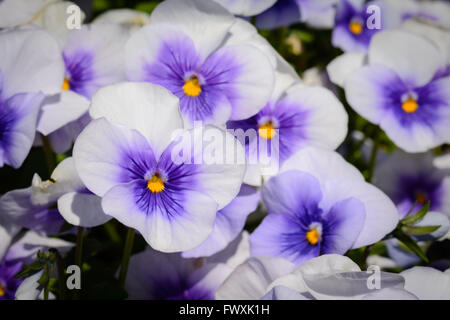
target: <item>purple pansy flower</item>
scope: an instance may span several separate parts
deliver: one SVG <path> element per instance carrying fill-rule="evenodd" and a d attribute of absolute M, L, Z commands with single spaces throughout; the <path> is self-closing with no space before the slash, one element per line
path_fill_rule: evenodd
<path fill-rule="evenodd" d="M 385 31 L 376 35 L 371 42 L 367 65 L 357 69 L 350 74 L 345 82 L 346 97 L 350 105 L 361 115 L 371 122 L 379 125 L 393 141 L 398 146 L 408 152 L 424 152 L 443 143 L 450 141 L 450 132 L 448 125 L 450 118 L 450 77 L 433 78 L 442 67 L 444 58 L 440 51 L 429 40 L 414 34 L 402 31 Z"/>
<path fill-rule="evenodd" d="M 58 53 L 58 45 L 45 31 L 31 30 L 11 30 L 0 32 L 0 66 L 0 167 L 6 164 L 16 168 L 20 167 L 28 154 L 34 140 L 38 113 L 45 94 L 51 94 L 57 92 L 59 83 L 63 80 L 61 74 L 63 66 Z"/>
<path fill-rule="evenodd" d="M 335 25 L 332 36 L 332 42 L 335 47 L 340 47 L 343 51 L 358 52 L 367 52 L 371 40 L 374 34 L 386 28 L 386 22 L 384 19 L 385 15 L 381 11 L 378 18 L 380 19 L 378 28 L 369 28 L 369 17 L 371 17 L 374 12 L 368 12 L 367 8 L 372 5 L 376 4 L 376 7 L 382 9 L 381 3 L 375 1 L 366 3 L 366 5 L 363 0 L 342 0 L 337 6 L 335 18 Z"/>
<path fill-rule="evenodd" d="M 225 207 L 239 192 L 245 169 L 245 155 L 242 147 L 235 143 L 234 137 L 215 127 L 200 127 L 187 131 L 183 130 L 183 126 L 178 99 L 168 91 L 160 86 L 146 83 L 122 83 L 100 89 L 93 98 L 90 111 L 93 120 L 80 135 L 75 144 L 74 151 L 75 166 L 87 188 L 102 198 L 102 206 L 106 214 L 113 216 L 126 225 L 138 230 L 152 247 L 158 250 L 168 252 L 189 250 L 201 244 L 209 235 L 213 229 L 217 211 Z M 231 159 L 242 159 L 241 165 L 234 162 L 229 164 L 222 158 L 231 154 Z M 213 155 L 221 155 L 219 159 L 209 159 Z"/>
<path fill-rule="evenodd" d="M 441 226 L 436 230 L 430 234 L 413 237 L 419 242 L 438 239 L 444 236 L 450 230 L 450 169 L 444 169 L 440 170 L 433 166 L 434 156 L 430 153 L 409 155 L 401 151 L 397 151 L 385 159 L 377 166 L 374 176 L 374 182 L 382 190 L 388 194 L 397 206 L 400 220 L 419 211 L 429 200 L 430 204 L 430 210 L 422 220 L 415 224 L 417 226 Z M 419 262 L 421 259 L 411 252 L 405 250 L 401 247 L 396 239 L 390 239 L 386 243 L 389 256 L 394 260 L 397 266 L 405 267 L 413 265 Z"/>
<path fill-rule="evenodd" d="M 227 128 L 235 130 L 236 134 L 251 129 L 254 135 L 249 135 L 245 142 L 246 153 L 249 159 L 255 159 L 261 161 L 261 169 L 253 160 L 249 161 L 245 182 L 254 185 L 261 185 L 261 176 L 264 172 L 265 155 L 270 151 L 270 156 L 277 165 L 282 163 L 297 151 L 307 146 L 316 146 L 331 149 L 337 148 L 343 141 L 347 133 L 347 126 L 348 116 L 339 100 L 327 89 L 319 87 L 310 87 L 301 84 L 288 74 L 277 72 L 274 92 L 268 104 L 257 115 L 245 120 L 227 122 Z M 264 150 L 266 143 L 268 151 Z"/>
<path fill-rule="evenodd" d="M 252 256 L 265 256 L 282 257 L 298 264 L 320 255 L 330 253 L 344 254 L 348 250 L 377 242 L 396 227 L 398 217 L 395 206 L 389 198 L 379 190 L 366 182 L 358 170 L 349 164 L 335 152 L 308 147 L 300 151 L 290 158 L 282 167 L 279 175 L 270 179 L 263 187 L 262 195 L 269 213 L 250 238 Z"/>
<path fill-rule="evenodd" d="M 126 46 L 126 68 L 128 79 L 135 81 L 145 81 L 160 85 L 166 88 L 179 98 L 182 115 L 187 124 L 191 125 L 196 121 L 202 121 L 206 123 L 223 124 L 230 119 L 235 120 L 248 118 L 256 113 L 268 100 L 272 91 L 274 78 L 273 68 L 268 57 L 256 46 L 251 43 L 236 43 L 233 34 L 229 31 L 237 20 L 213 0 L 169 0 L 162 3 L 152 12 L 150 24 L 144 27 L 132 35 Z"/>
<path fill-rule="evenodd" d="M 64 152 L 70 149 L 73 141 L 90 120 L 86 115 L 92 95 L 101 87 L 121 81 L 125 79 L 123 63 L 123 50 L 124 44 L 128 37 L 126 30 L 116 25 L 102 24 L 100 25 L 85 25 L 79 30 L 75 30 L 69 33 L 63 42 L 61 55 L 65 66 L 64 79 L 61 83 L 58 94 L 47 97 L 39 117 L 37 129 L 44 135 L 49 135 L 53 149 L 57 152 Z"/>

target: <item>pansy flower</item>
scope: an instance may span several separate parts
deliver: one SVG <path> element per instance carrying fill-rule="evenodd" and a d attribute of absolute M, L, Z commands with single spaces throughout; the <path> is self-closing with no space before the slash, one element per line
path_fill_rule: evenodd
<path fill-rule="evenodd" d="M 39 110 L 46 94 L 52 94 L 57 92 L 62 80 L 63 65 L 60 57 L 57 43 L 45 31 L 31 30 L 21 30 L 4 31 L 0 33 L 0 156 L 0 167 L 6 164 L 16 168 L 20 167 L 28 154 L 34 140 L 37 120 Z"/>
<path fill-rule="evenodd" d="M 252 43 L 236 43 L 229 30 L 237 20 L 216 2 L 208 0 L 168 0 L 158 5 L 151 15 L 150 23 L 132 35 L 126 46 L 126 70 L 129 81 L 142 81 L 158 84 L 166 88 L 179 98 L 182 115 L 187 124 L 192 125 L 196 121 L 221 125 L 230 119 L 235 120 L 248 118 L 258 112 L 266 103 L 273 89 L 274 73 L 268 56 Z"/>
<path fill-rule="evenodd" d="M 380 162 L 375 171 L 374 178 L 374 183 L 389 196 L 397 206 L 400 219 L 410 216 L 420 210 L 425 204 L 430 203 L 430 210 L 422 220 L 415 224 L 415 226 L 439 226 L 439 228 L 428 235 L 414 236 L 415 240 L 419 242 L 438 239 L 444 236 L 450 230 L 450 170 L 446 169 L 440 170 L 433 165 L 434 156 L 430 153 L 409 155 L 397 150 Z M 405 250 L 401 247 L 396 239 L 391 239 L 386 241 L 387 250 L 389 255 L 395 262 L 397 266 L 406 267 L 417 263 L 421 260 L 413 253 Z"/>
<path fill-rule="evenodd" d="M 431 42 L 424 38 L 404 31 L 385 31 L 376 35 L 371 42 L 367 65 L 357 69 L 351 73 L 345 83 L 346 96 L 349 103 L 359 114 L 371 122 L 379 125 L 397 146 L 408 152 L 424 152 L 443 143 L 450 141 L 450 132 L 448 125 L 450 118 L 450 77 L 433 78 L 442 67 L 444 59 L 441 53 Z"/>
<path fill-rule="evenodd" d="M 348 117 L 343 106 L 330 90 L 320 87 L 310 87 L 302 84 L 289 74 L 277 72 L 275 87 L 272 97 L 266 106 L 254 116 L 240 121 L 231 121 L 227 123 L 227 128 L 234 130 L 236 135 L 242 132 L 248 133 L 248 138 L 240 142 L 245 143 L 247 155 L 249 159 L 245 183 L 256 185 L 261 185 L 261 177 L 265 171 L 266 160 L 271 160 L 275 166 L 281 164 L 297 151 L 307 146 L 317 146 L 333 150 L 337 148 L 343 141 L 347 133 L 347 125 Z M 264 159 L 267 155 L 271 159 Z"/>
<path fill-rule="evenodd" d="M 340 47 L 343 51 L 356 52 L 367 52 L 371 38 L 378 32 L 386 27 L 383 12 L 380 12 L 378 17 L 374 16 L 374 18 L 382 19 L 380 21 L 374 21 L 373 20 L 374 26 L 370 25 L 369 29 L 369 18 L 374 13 L 367 10 L 369 6 L 376 4 L 379 9 L 381 9 L 380 3 L 376 2 L 370 2 L 365 4 L 363 0 L 342 0 L 337 6 L 335 18 L 335 25 L 332 36 L 332 44 L 336 47 Z M 380 24 L 375 26 L 375 22 Z"/>
<path fill-rule="evenodd" d="M 79 30 L 72 30 L 64 41 L 61 54 L 65 65 L 64 79 L 61 83 L 58 94 L 47 97 L 39 117 L 37 130 L 41 133 L 49 136 L 53 149 L 57 152 L 65 152 L 70 148 L 74 139 L 90 120 L 86 115 L 89 105 L 89 100 L 96 91 L 103 86 L 121 81 L 125 78 L 123 63 L 123 46 L 129 34 L 120 26 L 109 24 L 100 24 L 98 25 L 85 25 Z"/>
<path fill-rule="evenodd" d="M 436 72 L 434 79 L 445 77 L 450 75 L 450 36 L 448 32 L 434 25 L 432 25 L 413 19 L 409 19 L 401 24 L 398 28 L 404 31 L 415 34 L 425 38 L 433 43 L 439 50 L 443 58 L 442 60 L 442 64 Z M 327 65 L 327 69 L 330 79 L 334 84 L 344 87 L 346 79 L 351 75 L 353 71 L 369 63 L 368 58 L 368 54 L 365 52 L 345 52 L 345 53 L 337 57 Z"/>
<path fill-rule="evenodd" d="M 103 198 L 102 205 L 105 213 L 116 218 L 127 226 L 137 229 L 154 249 L 168 252 L 189 250 L 201 244 L 209 235 L 213 229 L 217 211 L 225 207 L 239 192 L 245 169 L 245 155 L 242 147 L 235 140 L 233 136 L 215 127 L 197 127 L 189 131 L 183 130 L 183 123 L 179 108 L 179 100 L 167 90 L 159 86 L 146 83 L 122 83 L 102 88 L 94 95 L 89 114 L 94 119 L 79 136 L 75 144 L 73 153 L 77 170 L 86 187 L 95 194 Z"/>
<path fill-rule="evenodd" d="M 394 229 L 398 221 L 398 215 L 395 206 L 387 196 L 372 185 L 367 183 L 359 171 L 347 162 L 337 153 L 323 149 L 308 147 L 293 155 L 281 168 L 281 173 L 264 184 L 262 192 L 263 199 L 268 211 L 268 215 L 252 234 L 250 238 L 252 256 L 262 256 L 281 257 L 298 264 L 320 255 L 334 253 L 343 254 L 348 250 L 377 242 Z"/>

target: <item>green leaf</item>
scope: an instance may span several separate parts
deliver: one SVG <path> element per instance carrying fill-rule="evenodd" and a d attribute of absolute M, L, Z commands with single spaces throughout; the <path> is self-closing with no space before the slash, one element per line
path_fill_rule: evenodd
<path fill-rule="evenodd" d="M 405 225 L 411 225 L 418 222 L 422 220 L 428 212 L 430 207 L 430 201 L 428 201 L 418 212 L 411 216 L 409 216 L 401 220 L 401 223 Z"/>
<path fill-rule="evenodd" d="M 429 261 L 425 254 L 420 247 L 416 242 L 416 241 L 399 229 L 396 229 L 393 233 L 394 236 L 405 246 L 412 252 L 415 254 L 425 262 L 428 263 Z"/>
<path fill-rule="evenodd" d="M 404 228 L 403 226 L 403 231 L 409 235 L 416 236 L 424 235 L 429 234 L 439 229 L 442 226 L 405 226 Z"/>

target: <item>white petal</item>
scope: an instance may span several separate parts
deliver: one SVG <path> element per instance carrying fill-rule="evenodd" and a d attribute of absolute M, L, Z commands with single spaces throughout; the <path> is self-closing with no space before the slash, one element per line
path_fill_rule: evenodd
<path fill-rule="evenodd" d="M 56 167 L 51 176 L 53 181 L 47 181 L 43 182 L 37 174 L 33 177 L 32 186 L 32 191 L 31 200 L 34 205 L 47 205 L 55 202 L 61 196 L 66 193 L 83 189 L 84 186 L 78 175 L 77 171 L 76 171 L 73 158 L 70 157 L 65 159 Z"/>
<path fill-rule="evenodd" d="M 150 22 L 152 25 L 159 24 L 169 25 L 185 32 L 194 42 L 198 51 L 200 52 L 204 59 L 215 49 L 219 46 L 224 39 L 229 29 L 235 21 L 233 16 L 226 10 L 215 2 L 208 0 L 167 0 L 157 6 L 151 14 Z"/>
<path fill-rule="evenodd" d="M 4 82 L 3 95 L 8 97 L 16 93 L 27 92 L 36 92 L 41 91 L 47 94 L 55 94 L 59 92 L 63 83 L 64 71 L 64 65 L 59 46 L 56 41 L 48 34 L 41 30 L 30 29 L 26 30 L 13 30 L 4 32 L 0 34 L 0 55 L 2 58 L 0 61 L 0 69 L 4 77 Z"/>
<path fill-rule="evenodd" d="M 282 100 L 292 104 L 299 103 L 303 108 L 309 112 L 308 118 L 308 122 L 305 129 L 309 145 L 315 146 L 334 150 L 343 142 L 347 134 L 348 116 L 342 104 L 330 90 L 320 87 L 309 87 L 300 85 L 289 88 L 287 96 Z"/>
<path fill-rule="evenodd" d="M 421 300 L 450 300 L 450 274 L 445 273 L 429 267 L 415 267 L 408 270 L 401 272 L 401 274 L 405 279 L 405 289 L 415 295 Z"/>
<path fill-rule="evenodd" d="M 287 260 L 276 258 L 250 258 L 244 263 L 237 267 L 229 277 L 225 281 L 216 293 L 216 300 L 256 300 L 261 298 L 267 293 L 269 284 L 273 282 L 276 279 L 291 272 L 295 266 Z"/>
<path fill-rule="evenodd" d="M 41 109 L 41 113 L 39 115 L 37 130 L 44 135 L 48 135 L 67 124 L 76 120 L 86 113 L 89 107 L 89 102 L 85 97 L 78 94 L 73 91 L 67 90 L 69 91 L 63 91 L 58 95 L 49 97 L 44 100 L 44 105 Z"/>
<path fill-rule="evenodd" d="M 35 274 L 25 279 L 20 285 L 17 289 L 16 293 L 15 294 L 15 299 L 18 300 L 37 300 L 42 291 L 42 286 L 37 282 L 41 277 L 43 274 L 44 270 L 41 270 Z"/>
<path fill-rule="evenodd" d="M 331 81 L 335 84 L 341 87 L 344 87 L 345 81 L 350 75 L 353 71 L 362 66 L 366 63 L 366 54 L 362 53 L 344 53 L 336 58 L 327 65 L 327 71 Z"/>
<path fill-rule="evenodd" d="M 258 14 L 269 8 L 275 4 L 276 0 L 238 0 L 240 1 L 232 0 L 214 0 L 234 14 L 238 16 L 253 16 Z"/>
<path fill-rule="evenodd" d="M 442 64 L 442 57 L 438 49 L 428 40 L 416 35 L 402 31 L 384 31 L 376 34 L 371 41 L 369 52 L 369 61 L 371 65 L 381 64 L 395 71 L 401 77 L 404 82 L 416 87 L 428 83 Z"/>
<path fill-rule="evenodd" d="M 138 131 L 148 140 L 154 150 L 156 157 L 163 152 L 170 142 L 174 131 L 183 127 L 182 117 L 179 108 L 179 102 L 177 98 L 166 89 L 157 85 L 145 83 L 133 83 L 127 82 L 108 86 L 101 89 L 93 96 L 90 110 L 90 114 L 93 119 L 105 118 L 112 123 L 119 124 Z"/>
<path fill-rule="evenodd" d="M 92 194 L 86 194 L 74 192 L 71 192 L 64 195 L 58 199 L 58 210 L 65 220 L 69 223 L 73 225 L 85 227 L 93 227 L 101 225 L 113 218 L 112 217 L 104 213 L 101 204 L 101 198 Z"/>

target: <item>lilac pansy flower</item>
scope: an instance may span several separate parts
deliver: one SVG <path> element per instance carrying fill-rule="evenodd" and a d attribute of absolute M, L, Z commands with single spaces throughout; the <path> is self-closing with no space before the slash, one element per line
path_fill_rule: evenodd
<path fill-rule="evenodd" d="M 56 248 L 62 253 L 67 252 L 73 245 L 65 241 L 58 239 L 54 239 L 42 237 L 31 231 L 25 233 L 12 238 L 10 234 L 0 224 L 0 239 L 3 245 L 5 243 L 5 250 L 0 250 L 0 300 L 13 300 L 17 298 L 17 293 L 24 279 L 18 279 L 14 277 L 25 265 L 31 263 L 39 250 L 46 250 L 49 248 Z"/>
<path fill-rule="evenodd" d="M 411 19 L 402 23 L 399 27 L 403 31 L 415 34 L 425 38 L 433 43 L 439 50 L 443 58 L 441 65 L 434 76 L 434 79 L 445 77 L 450 75 L 450 34 L 444 30 L 433 25 L 428 24 L 421 21 Z M 368 58 L 368 54 L 365 52 L 347 52 L 337 57 L 327 65 L 327 69 L 330 79 L 333 83 L 341 87 L 345 87 L 345 82 L 352 73 L 355 70 L 369 63 Z"/>
<path fill-rule="evenodd" d="M 129 80 L 150 82 L 165 87 L 179 98 L 181 110 L 186 124 L 191 125 L 196 121 L 221 125 L 230 119 L 236 120 L 248 118 L 256 113 L 267 102 L 273 89 L 274 73 L 268 56 L 252 43 L 238 43 L 229 31 L 237 20 L 213 0 L 169 0 L 158 5 L 151 15 L 150 23 L 132 35 L 126 46 L 126 72 Z"/>
<path fill-rule="evenodd" d="M 380 8 L 381 4 L 377 2 L 370 2 L 365 4 L 363 0 L 342 0 L 337 6 L 335 18 L 335 25 L 332 36 L 332 44 L 336 47 L 338 47 L 347 52 L 367 52 L 371 40 L 374 35 L 382 29 L 386 29 L 386 23 L 383 18 L 384 14 L 380 13 L 379 28 L 369 28 L 368 23 L 369 17 L 373 14 L 366 9 L 372 5 L 376 4 Z"/>
<path fill-rule="evenodd" d="M 227 123 L 227 128 L 235 130 L 236 134 L 250 129 L 257 134 L 251 135 L 245 141 L 246 152 L 249 159 L 258 159 L 262 165 L 254 164 L 255 160 L 249 161 L 245 182 L 254 185 L 260 185 L 262 176 L 264 172 L 265 155 L 270 151 L 270 156 L 277 165 L 281 164 L 297 151 L 307 146 L 314 146 L 332 149 L 336 149 L 343 141 L 347 133 L 347 127 L 348 117 L 343 106 L 330 90 L 320 87 L 313 87 L 305 86 L 289 74 L 277 72 L 274 92 L 267 105 L 253 117 L 239 121 L 231 121 Z M 264 150 L 266 143 L 268 151 Z"/>
<path fill-rule="evenodd" d="M 57 43 L 45 31 L 31 30 L 7 30 L 0 33 L 0 80 L 0 167 L 6 164 L 16 168 L 20 167 L 28 154 L 34 140 L 37 120 L 39 110 L 46 94 L 56 93 L 62 80 L 63 65 L 60 57 Z"/>
<path fill-rule="evenodd" d="M 234 136 L 214 127 L 197 127 L 191 130 L 183 130 L 183 123 L 179 108 L 179 100 L 167 90 L 157 85 L 145 83 L 123 83 L 101 88 L 93 98 L 89 114 L 94 119 L 80 135 L 75 144 L 74 151 L 75 166 L 87 188 L 102 198 L 102 206 L 106 214 L 111 215 L 126 225 L 137 229 L 154 249 L 170 252 L 190 250 L 199 245 L 207 238 L 213 229 L 217 211 L 225 207 L 238 193 L 242 182 L 245 169 L 245 155 L 242 147 L 235 143 Z M 241 164 L 227 163 L 222 159 L 208 159 L 211 154 L 229 157 L 231 152 L 231 159 L 241 159 Z M 207 143 L 202 140 L 216 138 Z"/>
<path fill-rule="evenodd" d="M 250 186 L 242 185 L 239 193 L 236 198 L 231 201 L 227 206 L 217 212 L 214 228 L 209 237 L 199 246 L 191 250 L 183 252 L 182 255 L 185 258 L 206 257 L 216 253 L 222 250 L 231 242 L 236 238 L 243 229 L 248 215 L 256 210 L 258 206 L 260 198 L 259 192 Z"/>
<path fill-rule="evenodd" d="M 377 242 L 394 229 L 398 221 L 397 211 L 391 200 L 381 191 L 365 181 L 360 172 L 346 161 L 337 153 L 323 149 L 308 147 L 293 155 L 281 168 L 281 173 L 264 184 L 262 194 L 269 214 L 252 234 L 250 238 L 252 256 L 266 256 L 281 257 L 298 264 L 320 255 L 332 253 L 344 254 L 348 250 Z"/>
<path fill-rule="evenodd" d="M 390 197 L 397 206 L 400 218 L 404 218 L 409 214 L 413 214 L 420 210 L 430 200 L 430 211 L 434 211 L 441 212 L 450 218 L 450 169 L 438 169 L 433 165 L 434 157 L 432 153 L 418 154 L 407 154 L 400 151 L 396 151 L 380 163 L 375 170 L 374 179 L 374 183 Z"/>
<path fill-rule="evenodd" d="M 444 64 L 444 58 L 441 52 L 431 42 L 424 38 L 414 34 L 402 31 L 385 31 L 376 35 L 371 42 L 368 58 L 368 64 L 352 72 L 345 82 L 346 97 L 350 105 L 362 116 L 371 122 L 379 125 L 397 146 L 408 152 L 424 152 L 443 143 L 450 141 L 450 131 L 447 126 L 450 119 L 450 77 L 433 78 Z"/>
<path fill-rule="evenodd" d="M 422 244 L 422 241 L 438 239 L 446 235 L 450 228 L 450 170 L 446 169 L 438 169 L 433 164 L 434 156 L 430 153 L 409 155 L 400 151 L 396 151 L 380 163 L 375 170 L 374 178 L 374 182 L 379 188 L 388 194 L 397 206 L 400 220 L 417 212 L 429 201 L 430 203 L 430 210 L 422 220 L 415 224 L 415 226 L 440 226 L 437 230 L 427 235 L 415 236 L 415 240 Z M 397 266 L 405 267 L 413 265 L 419 262 L 421 259 L 411 252 L 405 250 L 401 247 L 396 239 L 388 239 L 386 243 L 388 254 L 395 262 Z"/>
<path fill-rule="evenodd" d="M 123 47 L 128 35 L 126 30 L 116 25 L 102 24 L 100 25 L 84 25 L 81 29 L 70 32 L 64 42 L 61 54 L 65 65 L 64 81 L 61 82 L 58 94 L 47 97 L 39 117 L 37 129 L 44 135 L 48 135 L 56 152 L 66 152 L 71 146 L 72 142 L 88 122 L 90 118 L 86 115 L 89 105 L 89 101 L 94 93 L 103 86 L 121 81 L 125 78 L 123 63 Z"/>

